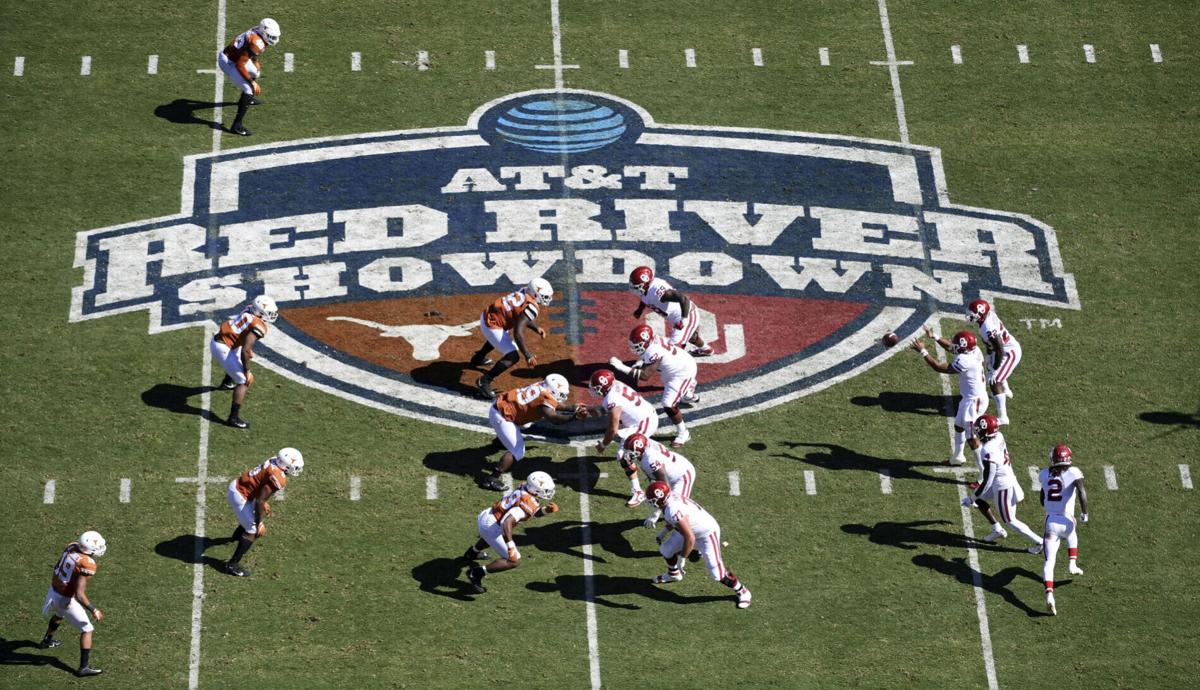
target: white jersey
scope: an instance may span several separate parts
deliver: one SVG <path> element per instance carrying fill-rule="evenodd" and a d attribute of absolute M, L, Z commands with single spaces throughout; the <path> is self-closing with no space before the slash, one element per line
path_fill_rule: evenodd
<path fill-rule="evenodd" d="M 640 357 L 640 361 L 645 365 L 658 364 L 658 369 L 664 381 L 677 379 L 694 378 L 697 372 L 697 365 L 695 359 L 680 346 L 671 343 L 663 338 L 654 338 Z"/>
<path fill-rule="evenodd" d="M 1008 352 L 1019 348 L 1019 344 L 1014 336 L 1009 333 L 999 318 L 994 310 L 991 310 L 986 318 L 979 326 L 979 331 L 984 341 L 990 343 L 993 338 L 1001 342 L 1002 352 Z"/>
<path fill-rule="evenodd" d="M 689 460 L 681 455 L 672 451 L 657 441 L 650 440 L 641 458 L 639 465 L 648 478 L 652 480 L 657 479 L 657 474 L 660 469 L 665 473 L 667 483 L 673 486 L 690 472 L 694 477 L 695 469 Z"/>
<path fill-rule="evenodd" d="M 682 320 L 681 304 L 677 302 L 665 302 L 662 298 L 665 293 L 673 289 L 671 285 L 661 278 L 656 277 L 651 282 L 645 294 L 640 296 L 641 302 L 657 313 L 669 319 L 673 323 L 677 323 Z"/>
<path fill-rule="evenodd" d="M 696 502 L 680 498 L 673 493 L 668 499 L 663 512 L 666 523 L 675 529 L 683 518 L 687 518 L 697 542 L 712 534 L 719 534 L 719 526 L 714 517 Z"/>
<path fill-rule="evenodd" d="M 1039 477 L 1045 499 L 1044 508 L 1047 515 L 1058 515 L 1073 518 L 1077 484 L 1083 477 L 1081 470 L 1072 466 L 1054 476 L 1049 468 L 1041 470 Z"/>
<path fill-rule="evenodd" d="M 1002 433 L 998 433 L 982 445 L 981 450 L 982 460 L 985 466 L 982 480 L 992 483 L 984 493 L 991 493 L 1016 489 L 1019 485 L 1011 464 L 1006 442 Z"/>
<path fill-rule="evenodd" d="M 651 405 L 644 400 L 638 392 L 629 386 L 619 381 L 614 381 L 613 385 L 603 399 L 603 404 L 606 410 L 620 409 L 620 419 L 619 426 L 623 428 L 644 426 L 648 428 L 650 418 L 656 418 L 657 414 Z M 653 433 L 642 430 L 641 433 Z"/>
<path fill-rule="evenodd" d="M 985 380 L 984 357 L 978 347 L 966 353 L 956 355 L 950 366 L 959 374 L 959 383 L 960 393 L 964 399 L 987 399 Z"/>

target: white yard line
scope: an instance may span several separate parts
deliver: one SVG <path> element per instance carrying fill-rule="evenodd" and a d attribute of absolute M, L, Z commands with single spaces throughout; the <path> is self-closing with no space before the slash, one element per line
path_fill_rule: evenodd
<path fill-rule="evenodd" d="M 1029 64 L 1030 61 L 1028 49 L 1027 45 L 1023 44 L 1017 45 L 1018 60 L 1020 64 Z"/>
<path fill-rule="evenodd" d="M 23 76 L 25 68 L 25 56 L 16 56 L 14 61 L 13 74 L 14 76 L 19 77 Z"/>
<path fill-rule="evenodd" d="M 1118 484 L 1114 466 L 1110 465 L 1105 465 L 1103 468 L 1107 489 L 1114 491 L 1118 490 Z"/>
<path fill-rule="evenodd" d="M 805 482 L 805 490 L 807 495 L 816 495 L 817 492 L 814 472 L 810 470 L 805 470 L 803 474 Z"/>
<path fill-rule="evenodd" d="M 1096 63 L 1096 58 L 1095 49 L 1092 44 L 1083 44 L 1083 50 L 1085 57 L 1085 61 L 1090 64 Z"/>
<path fill-rule="evenodd" d="M 437 475 L 429 475 L 426 479 L 426 500 L 436 500 L 438 497 L 438 479 Z"/>
<path fill-rule="evenodd" d="M 819 62 L 821 66 L 830 66 L 830 57 L 829 48 L 825 47 L 818 48 Z"/>
<path fill-rule="evenodd" d="M 1040 492 L 1041 488 L 1040 480 L 1039 476 L 1040 472 L 1039 468 L 1035 466 L 1028 466 L 1028 475 L 1030 479 L 1030 489 L 1035 492 Z"/>
<path fill-rule="evenodd" d="M 1163 62 L 1163 57 L 1160 48 L 1159 44 L 1149 44 L 1152 61 L 1155 63 L 1159 63 Z"/>
<path fill-rule="evenodd" d="M 897 62 L 888 13 L 887 9 L 886 0 L 878 0 L 878 5 L 887 58 L 887 64 L 889 71 L 893 93 L 896 113 L 900 135 L 900 141 L 905 144 L 909 143 L 909 134 L 899 76 L 898 68 L 901 63 Z"/>
<path fill-rule="evenodd" d="M 763 54 L 761 48 L 753 48 L 751 52 L 753 65 L 756 67 L 764 67 Z"/>
<path fill-rule="evenodd" d="M 362 65 L 362 57 L 360 52 L 351 52 L 351 70 L 356 72 L 361 71 Z"/>
<path fill-rule="evenodd" d="M 131 497 L 131 480 L 128 478 L 121 478 L 119 486 L 119 502 L 125 504 L 130 503 Z"/>
<path fill-rule="evenodd" d="M 88 76 L 91 74 L 92 66 L 92 56 L 83 56 L 81 62 L 80 72 L 80 76 Z"/>
<path fill-rule="evenodd" d="M 893 491 L 893 487 L 892 478 L 889 471 L 885 469 L 879 470 L 880 486 L 881 493 L 885 495 L 891 495 Z"/>
<path fill-rule="evenodd" d="M 496 70 L 496 53 L 492 50 L 487 50 L 485 53 L 485 70 L 492 71 Z"/>
<path fill-rule="evenodd" d="M 283 71 L 286 73 L 292 73 L 294 70 L 294 54 L 290 52 L 285 52 L 284 56 L 284 60 Z"/>
<path fill-rule="evenodd" d="M 728 473 L 729 493 L 730 496 L 740 496 L 740 471 L 735 470 Z"/>
<path fill-rule="evenodd" d="M 952 45 L 950 49 L 953 63 L 957 65 L 963 64 L 963 60 L 960 46 L 956 44 L 957 45 Z"/>
<path fill-rule="evenodd" d="M 576 452 L 581 484 L 579 494 L 581 531 L 584 571 L 584 593 L 586 609 L 586 624 L 589 654 L 589 670 L 591 690 L 598 690 L 602 687 L 601 682 L 597 619 L 596 615 L 593 566 L 593 554 L 589 494 L 583 490 L 583 485 L 586 480 L 585 445 L 576 445 Z"/>
<path fill-rule="evenodd" d="M 428 51 L 421 50 L 417 54 L 417 63 L 418 71 L 426 71 L 430 68 Z"/>
<path fill-rule="evenodd" d="M 559 0 L 551 0 L 551 21 L 553 56 L 554 60 L 552 65 L 536 65 L 534 69 L 550 69 L 554 70 L 555 89 L 561 91 L 564 87 L 563 69 L 579 69 L 579 65 L 567 65 L 562 62 L 562 39 L 559 6 Z"/>
<path fill-rule="evenodd" d="M 620 69 L 629 69 L 629 53 L 627 49 L 620 49 L 618 52 L 618 63 Z"/>
<path fill-rule="evenodd" d="M 361 477 L 357 476 L 351 476 L 350 479 L 349 495 L 351 501 L 359 501 L 361 498 Z"/>
<path fill-rule="evenodd" d="M 688 68 L 696 68 L 696 59 L 695 50 L 692 48 L 688 48 L 684 50 L 685 59 L 685 63 Z"/>
<path fill-rule="evenodd" d="M 1184 489 L 1193 489 L 1193 484 L 1189 465 L 1185 464 L 1180 464 L 1178 465 L 1181 483 Z"/>
<path fill-rule="evenodd" d="M 147 67 L 147 74 L 152 75 L 158 75 L 158 69 L 159 57 L 156 53 L 148 56 Z"/>
<path fill-rule="evenodd" d="M 47 505 L 53 504 L 55 500 L 56 490 L 56 480 L 51 479 L 46 482 L 44 488 L 43 503 Z"/>

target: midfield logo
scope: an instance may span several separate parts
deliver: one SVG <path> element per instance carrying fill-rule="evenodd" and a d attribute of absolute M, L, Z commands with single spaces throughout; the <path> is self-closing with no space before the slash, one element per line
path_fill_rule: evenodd
<path fill-rule="evenodd" d="M 952 205 L 947 197 L 938 150 L 889 142 L 793 132 L 658 124 L 639 106 L 610 95 L 584 91 L 539 91 L 510 95 L 480 107 L 464 126 L 288 142 L 186 158 L 180 215 L 78 233 L 74 266 L 84 269 L 83 283 L 72 291 L 71 321 L 146 309 L 152 333 L 223 319 L 262 292 L 280 304 L 281 320 L 257 349 L 272 369 L 312 387 L 398 414 L 471 428 L 486 429 L 486 402 L 466 397 L 476 373 L 465 364 L 479 343 L 478 314 L 492 298 L 538 276 L 556 286 L 556 302 L 541 319 L 552 333 L 532 345 L 543 363 L 536 371 L 517 367 L 503 388 L 559 371 L 581 387 L 592 369 L 613 355 L 628 359 L 626 340 L 637 299 L 627 288 L 627 273 L 637 265 L 651 265 L 700 306 L 701 332 L 717 355 L 699 360 L 702 404 L 688 416 L 700 424 L 779 404 L 853 376 L 897 352 L 878 347 L 878 336 L 892 330 L 907 339 L 935 312 L 961 314 L 964 303 L 978 297 L 1079 308 L 1073 276 L 1064 271 L 1053 229 L 1027 216 Z"/>

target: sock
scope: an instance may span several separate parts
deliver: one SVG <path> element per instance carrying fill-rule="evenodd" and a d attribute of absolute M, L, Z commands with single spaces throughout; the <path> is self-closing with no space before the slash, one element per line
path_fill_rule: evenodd
<path fill-rule="evenodd" d="M 237 541 L 241 539 L 244 536 L 245 532 L 244 528 L 239 524 L 232 536 L 232 540 Z"/>
<path fill-rule="evenodd" d="M 231 406 L 230 415 L 230 419 L 234 419 L 239 418 L 239 414 L 241 405 L 234 403 Z"/>
<path fill-rule="evenodd" d="M 720 580 L 721 584 L 733 589 L 736 593 L 741 594 L 745 589 L 744 585 L 742 585 L 736 576 L 732 573 L 728 572 L 725 577 Z"/>
<path fill-rule="evenodd" d="M 1007 419 L 1006 405 L 1007 403 L 1007 396 L 1002 392 L 996 395 L 995 395 L 993 399 L 995 403 L 997 411 L 997 417 L 1001 419 Z"/>
<path fill-rule="evenodd" d="M 89 648 L 80 648 L 80 668 L 88 667 L 91 649 Z"/>
<path fill-rule="evenodd" d="M 493 348 L 491 344 L 485 341 L 485 342 L 475 354 L 471 357 L 471 363 L 477 365 L 483 362 L 487 355 Z"/>
<path fill-rule="evenodd" d="M 966 437 L 965 432 L 960 431 L 956 431 L 953 438 L 953 457 L 957 458 L 962 456 Z"/>
<path fill-rule="evenodd" d="M 51 618 L 46 632 L 43 638 L 43 642 L 48 642 L 52 640 L 54 634 L 58 629 L 61 623 L 61 619 Z"/>
<path fill-rule="evenodd" d="M 501 375 L 509 368 L 518 362 L 520 357 L 519 352 L 515 350 L 505 355 L 493 365 L 492 369 L 485 374 L 484 379 L 489 383 L 493 380 Z"/>
<path fill-rule="evenodd" d="M 229 562 L 232 564 L 238 564 L 244 555 L 249 551 L 254 542 L 242 536 L 239 542 L 232 557 Z"/>
<path fill-rule="evenodd" d="M 234 126 L 241 125 L 245 114 L 250 104 L 252 98 L 250 94 L 242 93 L 239 99 L 236 115 L 233 124 Z"/>
<path fill-rule="evenodd" d="M 641 490 L 639 481 L 638 476 L 636 472 L 629 477 L 631 489 L 631 496 Z"/>
<path fill-rule="evenodd" d="M 680 565 L 682 559 L 677 554 L 666 560 L 668 568 L 668 572 L 673 575 L 679 574 L 681 570 Z"/>
<path fill-rule="evenodd" d="M 684 421 L 682 420 L 676 424 L 677 431 L 677 435 L 683 435 L 687 433 L 686 425 Z"/>
<path fill-rule="evenodd" d="M 1077 559 L 1078 555 L 1078 548 L 1070 548 L 1069 546 L 1068 550 L 1069 560 L 1073 561 Z"/>

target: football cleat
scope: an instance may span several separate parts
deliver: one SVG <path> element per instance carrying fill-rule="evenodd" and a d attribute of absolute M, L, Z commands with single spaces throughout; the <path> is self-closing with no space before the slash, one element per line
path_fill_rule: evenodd
<path fill-rule="evenodd" d="M 959 455 L 957 456 L 953 456 L 947 461 L 949 465 L 964 465 L 966 461 L 964 455 Z"/>
<path fill-rule="evenodd" d="M 231 390 L 236 387 L 236 383 L 230 375 L 226 374 L 220 383 L 218 387 L 221 390 Z"/>
<path fill-rule="evenodd" d="M 673 448 L 679 448 L 686 444 L 690 439 L 690 432 L 686 431 L 681 432 L 671 441 L 670 446 Z"/>
<path fill-rule="evenodd" d="M 38 646 L 41 649 L 47 649 L 56 648 L 62 645 L 62 641 L 55 639 L 43 639 Z"/>
<path fill-rule="evenodd" d="M 497 396 L 490 385 L 490 381 L 487 376 L 483 376 L 475 382 L 476 387 L 485 398 L 489 399 L 493 399 Z"/>
<path fill-rule="evenodd" d="M 669 570 L 668 572 L 656 576 L 652 581 L 657 584 L 663 584 L 681 581 L 684 577 L 682 571 L 677 571 L 673 572 Z"/>
<path fill-rule="evenodd" d="M 1041 554 L 1043 550 L 1043 544 L 1038 544 L 1027 548 L 1027 552 L 1033 555 Z"/>
<path fill-rule="evenodd" d="M 1048 613 L 1053 616 L 1056 615 L 1056 604 L 1053 592 L 1048 590 L 1046 593 L 1046 608 Z"/>
<path fill-rule="evenodd" d="M 249 570 L 245 568 L 239 563 L 231 563 L 227 562 L 224 567 L 224 571 L 229 574 L 239 577 L 249 577 L 251 574 Z"/>
<path fill-rule="evenodd" d="M 711 356 L 714 352 L 713 347 L 706 345 L 705 346 L 696 348 L 691 351 L 691 354 L 695 357 L 704 357 Z"/>
<path fill-rule="evenodd" d="M 742 592 L 738 594 L 737 608 L 742 609 L 747 608 L 750 606 L 752 598 L 751 592 L 743 586 Z"/>
<path fill-rule="evenodd" d="M 247 421 L 244 420 L 239 417 L 230 417 L 228 421 L 229 426 L 241 429 L 248 429 L 250 425 Z"/>
<path fill-rule="evenodd" d="M 626 502 L 626 506 L 632 508 L 642 504 L 646 498 L 645 494 L 641 489 L 637 489 Z"/>
<path fill-rule="evenodd" d="M 488 477 L 488 478 L 481 483 L 482 488 L 495 491 L 500 491 L 502 492 L 507 490 L 512 487 L 507 487 L 501 478 L 496 476 Z"/>
<path fill-rule="evenodd" d="M 251 136 L 251 131 L 246 128 L 241 123 L 236 123 L 230 127 L 230 132 L 242 136 Z"/>
<path fill-rule="evenodd" d="M 78 669 L 76 672 L 76 677 L 86 677 L 100 675 L 103 671 L 97 668 L 93 668 L 89 666 L 85 666 Z"/>
<path fill-rule="evenodd" d="M 994 543 L 1008 536 L 1007 531 L 998 525 L 995 525 L 992 532 L 984 537 L 982 540 L 989 543 Z"/>
<path fill-rule="evenodd" d="M 693 394 L 689 396 L 684 398 L 683 398 L 681 402 L 681 406 L 689 406 L 698 405 L 700 402 L 700 396 Z"/>
<path fill-rule="evenodd" d="M 472 565 L 468 571 L 468 580 L 473 591 L 481 594 L 487 591 L 482 582 L 484 576 L 487 572 L 482 566 L 476 565 Z"/>
<path fill-rule="evenodd" d="M 1008 425 L 1010 422 L 1008 416 L 1002 416 L 997 418 L 997 425 Z"/>
<path fill-rule="evenodd" d="M 1068 570 L 1070 574 L 1077 575 L 1081 575 L 1085 572 L 1074 562 L 1069 562 Z"/>
<path fill-rule="evenodd" d="M 474 367 L 489 366 L 495 363 L 494 361 L 484 355 L 477 355 L 471 356 L 470 365 Z"/>
<path fill-rule="evenodd" d="M 261 105 L 264 103 L 261 99 L 252 96 L 248 102 L 248 105 L 253 106 Z"/>

